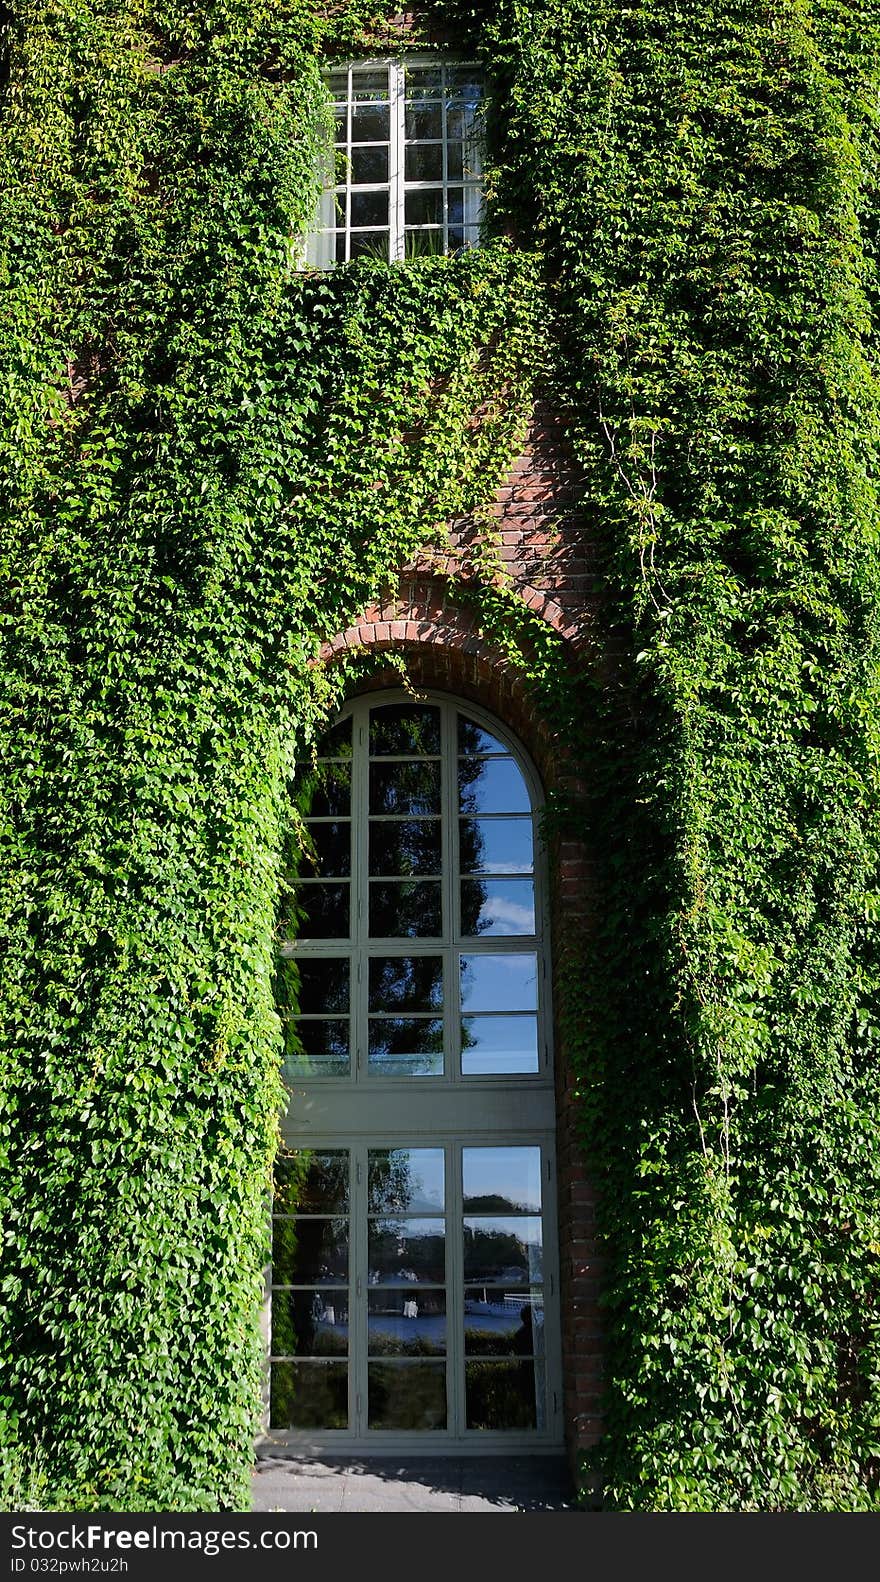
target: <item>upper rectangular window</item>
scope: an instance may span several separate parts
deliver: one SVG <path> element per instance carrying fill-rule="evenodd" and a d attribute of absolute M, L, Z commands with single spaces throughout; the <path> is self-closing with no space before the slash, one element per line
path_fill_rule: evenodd
<path fill-rule="evenodd" d="M 366 254 L 392 263 L 413 256 L 451 253 L 478 243 L 482 203 L 479 121 L 483 90 L 480 70 L 473 65 L 413 56 L 404 59 L 356 62 L 328 74 L 335 110 L 335 140 L 333 182 L 321 196 L 315 226 L 306 243 L 306 263 L 322 269 Z"/>

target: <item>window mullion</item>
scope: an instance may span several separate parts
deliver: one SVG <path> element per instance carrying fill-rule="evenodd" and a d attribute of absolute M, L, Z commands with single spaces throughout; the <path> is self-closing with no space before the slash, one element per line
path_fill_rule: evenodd
<path fill-rule="evenodd" d="M 352 160 L 353 120 L 353 78 L 351 64 L 347 71 L 347 108 L 345 162 L 345 216 L 344 257 L 347 262 L 351 255 L 351 189 Z"/>
<path fill-rule="evenodd" d="M 401 261 L 405 255 L 404 210 L 404 185 L 405 173 L 404 154 L 405 132 L 405 89 L 404 66 L 402 62 L 396 61 L 390 64 L 391 125 L 390 170 L 390 220 L 389 255 L 392 261 Z"/>
<path fill-rule="evenodd" d="M 442 181 L 443 247 L 444 254 L 449 252 L 448 195 L 448 140 L 447 117 L 447 73 L 445 65 L 442 69 L 441 87 Z"/>

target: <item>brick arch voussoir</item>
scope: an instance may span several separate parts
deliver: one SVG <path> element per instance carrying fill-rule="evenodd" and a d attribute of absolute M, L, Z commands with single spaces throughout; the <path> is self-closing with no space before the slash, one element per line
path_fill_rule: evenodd
<path fill-rule="evenodd" d="M 326 664 L 358 650 L 376 654 L 385 650 L 403 658 L 412 685 L 449 691 L 484 706 L 511 727 L 531 755 L 547 790 L 573 786 L 578 778 L 576 769 L 551 733 L 531 695 L 523 672 L 481 632 L 475 611 L 451 598 L 448 585 L 443 579 L 429 579 L 406 588 L 404 598 L 366 610 L 357 621 L 323 645 L 319 660 Z M 522 589 L 524 604 L 567 639 L 564 615 L 556 602 L 532 589 Z M 373 672 L 358 691 L 393 683 L 399 672 L 389 666 L 388 674 Z"/>

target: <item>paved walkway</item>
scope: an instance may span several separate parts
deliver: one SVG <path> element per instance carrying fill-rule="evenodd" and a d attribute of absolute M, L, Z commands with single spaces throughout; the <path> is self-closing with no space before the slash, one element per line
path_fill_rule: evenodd
<path fill-rule="evenodd" d="M 253 1477 L 253 1509 L 266 1512 L 467 1511 L 501 1512 L 574 1510 L 574 1497 L 565 1460 L 540 1457 L 514 1459 L 491 1457 L 393 1459 L 389 1457 L 302 1459 L 265 1458 L 258 1460 Z"/>

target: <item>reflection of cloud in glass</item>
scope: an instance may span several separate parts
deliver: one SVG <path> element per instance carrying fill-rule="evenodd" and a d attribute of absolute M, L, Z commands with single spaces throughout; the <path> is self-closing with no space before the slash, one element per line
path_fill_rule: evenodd
<path fill-rule="evenodd" d="M 461 959 L 461 1008 L 466 1011 L 523 1011 L 537 1009 L 537 958 L 535 952 L 526 951 L 506 954 L 462 954 Z"/>
<path fill-rule="evenodd" d="M 494 931 L 503 935 L 528 934 L 534 932 L 534 912 L 532 908 L 489 893 L 486 898 L 480 917 L 481 931 L 485 931 L 491 922 Z"/>

